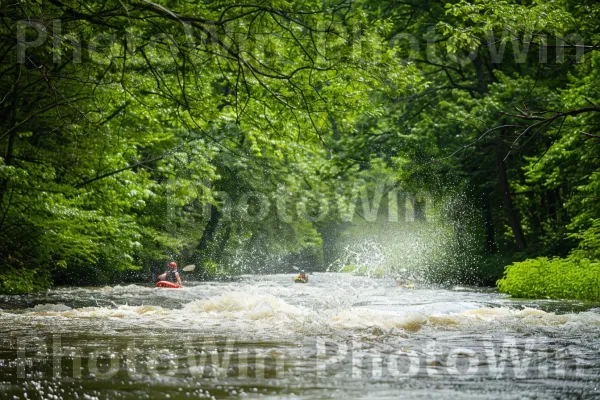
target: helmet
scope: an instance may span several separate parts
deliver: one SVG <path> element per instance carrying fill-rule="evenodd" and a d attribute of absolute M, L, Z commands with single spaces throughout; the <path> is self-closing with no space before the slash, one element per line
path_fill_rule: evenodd
<path fill-rule="evenodd" d="M 170 262 L 169 265 L 169 267 L 173 269 L 176 268 L 177 268 L 177 264 L 174 262 Z"/>
<path fill-rule="evenodd" d="M 301 273 L 305 273 L 305 270 L 301 270 Z"/>

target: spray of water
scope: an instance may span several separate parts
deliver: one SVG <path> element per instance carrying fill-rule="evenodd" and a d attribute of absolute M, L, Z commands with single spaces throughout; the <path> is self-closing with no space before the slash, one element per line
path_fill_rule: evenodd
<path fill-rule="evenodd" d="M 371 222 L 358 223 L 346 231 L 340 241 L 338 257 L 328 266 L 328 270 L 334 272 L 344 272 L 372 277 L 392 277 L 402 282 L 435 283 L 449 284 L 464 283 L 477 283 L 476 267 L 478 262 L 479 239 L 476 233 L 476 226 L 478 222 L 477 211 L 464 196 L 457 195 L 435 203 L 431 202 L 431 206 L 424 221 L 408 221 L 392 224 L 384 222 L 375 223 Z"/>

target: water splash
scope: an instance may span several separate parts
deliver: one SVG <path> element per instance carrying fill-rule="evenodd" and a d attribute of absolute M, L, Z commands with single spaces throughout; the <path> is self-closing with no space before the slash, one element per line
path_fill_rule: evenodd
<path fill-rule="evenodd" d="M 371 277 L 392 277 L 403 282 L 437 283 L 452 284 L 477 282 L 477 274 L 476 267 L 479 261 L 479 246 L 476 227 L 479 222 L 476 208 L 464 196 L 456 195 L 438 202 L 436 207 L 429 210 L 427 221 L 409 221 L 390 223 L 384 221 L 359 223 L 347 230 L 339 241 L 341 249 L 338 256 L 328 267 L 328 271 L 345 272 Z"/>

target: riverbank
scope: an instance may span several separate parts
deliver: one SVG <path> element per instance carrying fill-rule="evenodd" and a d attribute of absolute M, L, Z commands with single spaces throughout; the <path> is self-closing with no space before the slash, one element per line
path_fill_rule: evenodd
<path fill-rule="evenodd" d="M 590 301 L 600 301 L 600 262 L 595 262 L 588 259 L 580 259 L 573 257 L 549 259 L 545 257 L 540 257 L 535 259 L 529 259 L 522 262 L 517 262 L 507 267 L 503 278 L 498 281 L 498 289 L 502 292 L 520 298 L 547 299 L 572 299 Z"/>

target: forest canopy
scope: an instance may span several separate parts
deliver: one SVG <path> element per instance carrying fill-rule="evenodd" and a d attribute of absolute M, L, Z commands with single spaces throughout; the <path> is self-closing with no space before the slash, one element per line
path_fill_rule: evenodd
<path fill-rule="evenodd" d="M 600 256 L 600 127 L 600 4 L 594 1 L 372 1 L 368 0 L 262 1 L 132 1 L 23 0 L 0 4 L 0 231 L 1 293 L 25 292 L 65 283 L 94 284 L 126 279 L 146 279 L 170 260 L 201 265 L 204 277 L 251 272 L 287 271 L 294 264 L 326 271 L 341 255 L 339 239 L 383 225 L 392 242 L 401 228 L 418 235 L 404 214 L 406 206 L 413 211 L 412 223 L 440 224 L 453 242 L 453 250 L 426 261 L 450 269 L 431 277 L 493 285 L 508 264 L 538 257 L 561 264 L 551 271 L 594 265 Z M 444 260 L 450 253 L 462 260 L 457 264 Z M 393 274 L 408 267 L 394 261 Z"/>

